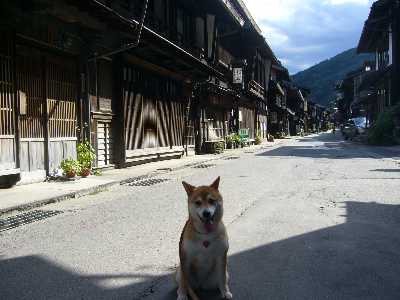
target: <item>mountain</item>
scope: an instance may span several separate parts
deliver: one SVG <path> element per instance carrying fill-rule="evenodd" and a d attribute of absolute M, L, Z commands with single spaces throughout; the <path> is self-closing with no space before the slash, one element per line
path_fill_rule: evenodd
<path fill-rule="evenodd" d="M 335 86 L 336 82 L 344 78 L 346 74 L 361 67 L 365 61 L 369 60 L 370 61 L 375 59 L 373 54 L 356 54 L 356 48 L 352 48 L 339 54 L 334 57 L 321 62 L 311 67 L 292 76 L 292 79 L 297 86 L 309 88 L 311 91 L 311 99 L 312 101 L 324 106 L 328 106 L 329 102 L 335 98 Z"/>

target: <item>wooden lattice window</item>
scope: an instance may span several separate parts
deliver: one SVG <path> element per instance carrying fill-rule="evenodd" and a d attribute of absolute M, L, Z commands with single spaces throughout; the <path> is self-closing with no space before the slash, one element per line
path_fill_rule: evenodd
<path fill-rule="evenodd" d="M 45 105 L 44 98 L 44 81 L 40 56 L 35 52 L 31 52 L 31 56 L 27 53 L 23 53 L 17 57 L 17 75 L 18 89 L 20 92 L 21 112 L 23 112 L 20 117 L 20 134 L 21 138 L 44 138 Z"/>
<path fill-rule="evenodd" d="M 12 50 L 13 46 L 11 40 L 5 39 L 0 44 L 0 135 L 6 136 L 14 134 L 14 101 L 13 78 Z"/>
<path fill-rule="evenodd" d="M 76 128 L 77 124 L 76 109 L 77 85 L 75 64 L 64 60 L 52 59 L 47 62 L 46 74 L 47 80 L 47 105 L 49 138 L 71 137 L 76 137 Z"/>

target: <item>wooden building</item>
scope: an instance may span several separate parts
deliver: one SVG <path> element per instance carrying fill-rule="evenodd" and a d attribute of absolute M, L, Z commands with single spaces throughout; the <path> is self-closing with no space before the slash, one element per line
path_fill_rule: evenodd
<path fill-rule="evenodd" d="M 268 99 L 269 116 L 270 116 L 268 125 L 270 133 L 276 137 L 283 137 L 289 135 L 289 123 L 287 105 L 287 99 L 288 93 L 287 89 L 290 79 L 288 71 L 279 61 L 275 61 L 272 65 L 271 70 L 271 77 L 269 94 Z"/>
<path fill-rule="evenodd" d="M 58 167 L 62 159 L 76 156 L 76 144 L 78 137 L 77 131 L 81 126 L 81 106 L 79 72 L 79 61 L 76 50 L 80 43 L 73 38 L 74 29 L 66 27 L 58 20 L 51 17 L 33 13 L 45 9 L 42 5 L 31 3 L 26 6 L 19 3 L 9 3 L 8 9 L 16 14 L 8 22 L 1 25 L 0 65 L 1 69 L 0 91 L 1 107 L 0 144 L 1 142 L 0 167 L 1 181 L 17 180 L 21 177 L 27 181 L 41 179 Z"/>
<path fill-rule="evenodd" d="M 254 139 L 257 132 L 264 138 L 267 134 L 267 101 L 271 64 L 276 58 L 241 0 L 205 1 L 183 0 L 55 0 L 11 1 L 2 12 L 0 56 L 0 118 L 0 178 L 29 180 L 42 179 L 51 174 L 58 168 L 62 159 L 76 156 L 76 143 L 88 139 L 97 151 L 96 167 L 123 167 L 154 160 L 180 156 L 186 153 L 204 150 L 204 142 L 225 139 L 226 135 L 242 128 L 249 129 L 250 137 Z"/>
<path fill-rule="evenodd" d="M 370 109 L 371 105 L 379 102 L 377 98 L 377 92 L 371 87 L 375 84 L 380 72 L 375 72 L 375 62 L 370 61 L 366 61 L 361 68 L 348 73 L 336 86 L 337 95 L 336 100 L 338 110 L 337 119 L 338 122 L 344 122 L 353 117 L 366 117 L 369 123 L 375 118 L 374 113 L 374 109 Z"/>
<path fill-rule="evenodd" d="M 306 120 L 307 106 L 307 102 L 306 98 L 309 93 L 309 90 L 305 88 L 301 89 L 292 84 L 288 87 L 287 94 L 288 92 L 287 103 L 287 109 L 291 111 L 288 116 L 289 120 L 289 132 L 291 136 L 295 136 L 300 134 L 302 129 L 305 133 L 306 129 Z"/>
<path fill-rule="evenodd" d="M 205 99 L 200 109 L 200 123 L 202 127 L 200 131 L 200 149 L 204 149 L 204 143 L 225 140 L 226 134 L 237 133 L 239 129 L 248 129 L 250 139 L 255 139 L 257 134 L 262 138 L 267 138 L 267 101 L 271 64 L 275 57 L 269 46 L 261 34 L 261 30 L 254 21 L 242 1 L 219 1 L 225 5 L 225 13 L 216 14 L 219 18 L 217 25 L 218 37 L 216 43 L 216 55 L 214 63 L 214 67 L 224 75 L 223 79 L 211 78 L 202 88 L 201 98 Z"/>
<path fill-rule="evenodd" d="M 223 76 L 204 59 L 204 50 L 210 57 L 214 54 L 215 26 L 203 9 L 183 1 L 171 1 L 168 6 L 162 1 L 149 1 L 148 6 L 143 5 L 148 1 L 32 1 L 32 7 L 25 7 L 19 2 L 11 4 L 16 16 L 3 26 L 2 31 L 1 65 L 3 78 L 1 88 L 2 123 L 1 130 L 1 175 L 20 173 L 24 176 L 43 178 L 59 166 L 62 159 L 76 156 L 76 140 L 89 139 L 97 150 L 97 166 L 120 166 L 170 155 L 182 155 L 185 145 L 194 145 L 193 122 L 191 106 L 194 85 L 210 76 Z M 139 29 L 138 16 L 148 16 L 137 47 L 132 46 L 137 42 Z M 197 30 L 207 37 L 200 42 L 192 32 Z M 193 27 L 195 21 L 200 25 Z"/>
<path fill-rule="evenodd" d="M 370 74 L 368 74 L 360 85 L 360 93 L 364 92 L 371 96 L 367 100 L 368 112 L 373 123 L 376 119 L 378 114 L 386 108 L 400 103 L 400 5 L 399 1 L 393 0 L 380 0 L 373 3 L 369 16 L 365 23 L 361 37 L 357 49 L 359 53 L 375 53 L 376 58 L 375 66 Z"/>

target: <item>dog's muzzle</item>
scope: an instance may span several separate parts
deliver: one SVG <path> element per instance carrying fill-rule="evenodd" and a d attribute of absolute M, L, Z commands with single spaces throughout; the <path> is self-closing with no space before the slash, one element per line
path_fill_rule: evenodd
<path fill-rule="evenodd" d="M 203 210 L 202 218 L 207 222 L 211 220 L 212 220 L 213 216 L 209 210 L 205 210 L 204 212 Z"/>

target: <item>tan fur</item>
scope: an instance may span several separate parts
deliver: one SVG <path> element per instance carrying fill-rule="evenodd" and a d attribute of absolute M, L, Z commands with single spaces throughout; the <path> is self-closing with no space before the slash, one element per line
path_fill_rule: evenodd
<path fill-rule="evenodd" d="M 222 221 L 223 211 L 223 199 L 219 191 L 219 177 L 209 186 L 205 186 L 195 187 L 185 182 L 182 183 L 188 195 L 188 206 L 189 216 L 181 235 L 179 246 L 180 265 L 177 271 L 176 278 L 178 285 L 178 300 L 187 300 L 189 295 L 194 300 L 200 300 L 194 291 L 199 288 L 208 289 L 218 288 L 221 292 L 221 296 L 226 299 L 233 299 L 228 286 L 227 259 L 227 253 L 229 246 L 227 233 L 224 225 Z M 204 210 L 212 212 L 212 230 L 210 231 L 201 215 Z M 210 243 L 208 247 L 204 246 L 206 242 Z"/>

